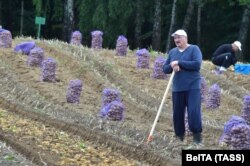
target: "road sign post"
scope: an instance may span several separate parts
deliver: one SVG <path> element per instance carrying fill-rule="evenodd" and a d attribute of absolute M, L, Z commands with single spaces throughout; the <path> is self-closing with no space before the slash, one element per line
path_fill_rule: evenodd
<path fill-rule="evenodd" d="M 35 20 L 35 24 L 38 24 L 38 27 L 37 38 L 40 38 L 41 29 L 41 25 L 45 25 L 45 18 L 43 17 L 36 17 Z"/>

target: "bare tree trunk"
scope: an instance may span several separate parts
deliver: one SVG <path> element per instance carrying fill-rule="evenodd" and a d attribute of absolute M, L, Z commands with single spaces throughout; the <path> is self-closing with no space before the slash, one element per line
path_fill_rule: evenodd
<path fill-rule="evenodd" d="M 171 21 L 169 30 L 168 35 L 166 47 L 166 52 L 168 52 L 171 46 L 171 34 L 173 33 L 174 23 L 175 25 L 176 13 L 176 6 L 177 0 L 173 0 L 173 2 L 171 14 Z"/>
<path fill-rule="evenodd" d="M 250 4 L 249 4 L 245 6 L 244 12 L 242 18 L 239 34 L 238 40 L 242 43 L 242 50 L 244 56 L 244 48 L 246 48 L 246 43 L 247 35 L 249 27 L 250 17 Z M 243 58 L 242 60 L 248 59 L 246 57 L 242 57 Z"/>
<path fill-rule="evenodd" d="M 74 0 L 65 0 L 64 18 L 64 20 L 63 37 L 65 41 L 69 41 L 70 39 L 70 37 L 74 27 L 73 28 L 74 24 L 74 9 L 73 11 L 74 4 Z"/>
<path fill-rule="evenodd" d="M 141 34 L 143 19 L 143 8 L 142 4 L 143 6 L 143 1 L 141 0 L 137 0 L 136 5 L 136 11 L 135 26 L 135 47 L 140 47 L 141 45 Z"/>
<path fill-rule="evenodd" d="M 197 16 L 197 45 L 201 46 L 201 14 L 202 4 L 202 0 L 198 0 Z"/>
<path fill-rule="evenodd" d="M 187 31 L 188 31 L 188 29 L 190 25 L 191 19 L 193 15 L 194 11 L 195 0 L 189 0 L 189 1 L 186 13 L 183 24 L 182 28 Z"/>
<path fill-rule="evenodd" d="M 20 21 L 20 35 L 24 34 L 23 33 L 23 22 L 24 8 L 24 1 L 22 0 L 21 3 L 21 14 L 20 18 L 21 16 Z"/>
<path fill-rule="evenodd" d="M 152 47 L 154 50 L 158 50 L 159 51 L 161 47 L 161 0 L 155 0 L 155 6 L 154 21 L 153 30 L 152 43 Z"/>

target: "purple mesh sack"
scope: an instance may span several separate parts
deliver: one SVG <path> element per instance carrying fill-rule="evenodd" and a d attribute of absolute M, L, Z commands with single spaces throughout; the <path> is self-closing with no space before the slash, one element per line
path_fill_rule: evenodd
<path fill-rule="evenodd" d="M 128 42 L 125 36 L 121 35 L 120 35 L 117 40 L 116 45 L 116 55 L 121 56 L 125 56 L 127 54 L 127 50 Z"/>
<path fill-rule="evenodd" d="M 66 95 L 66 99 L 68 103 L 79 103 L 80 101 L 80 97 L 82 89 L 82 81 L 77 79 L 78 80 L 70 80 L 67 90 Z"/>
<path fill-rule="evenodd" d="M 219 143 L 222 143 L 223 142 L 227 144 L 230 144 L 232 136 L 231 138 L 231 131 L 233 127 L 238 125 L 241 124 L 247 124 L 245 120 L 241 117 L 240 116 L 232 115 L 230 119 L 230 120 L 225 123 L 223 132 L 221 137 L 219 141 Z"/>
<path fill-rule="evenodd" d="M 245 95 L 247 96 L 244 96 L 243 104 L 242 113 L 241 111 L 241 115 L 250 125 L 250 96 L 249 95 Z"/>
<path fill-rule="evenodd" d="M 32 42 L 23 42 L 15 46 L 14 51 L 17 52 L 21 52 L 23 54 L 28 55 L 29 54 L 31 49 L 32 49 L 36 46 L 34 41 L 30 41 Z"/>
<path fill-rule="evenodd" d="M 11 48 L 12 46 L 12 35 L 10 31 L 3 29 L 2 29 L 0 33 L 0 47 L 5 48 Z"/>
<path fill-rule="evenodd" d="M 208 95 L 208 96 L 206 104 L 206 108 L 211 109 L 215 109 L 219 107 L 220 106 L 220 102 L 221 94 L 219 85 L 215 84 L 214 84 L 209 88 Z"/>
<path fill-rule="evenodd" d="M 74 45 L 79 45 L 77 46 L 81 45 L 82 39 L 82 35 L 80 31 L 74 31 L 72 34 L 70 43 Z"/>
<path fill-rule="evenodd" d="M 166 79 L 167 77 L 167 73 L 166 75 L 163 71 L 163 65 L 164 65 L 166 60 L 165 59 L 164 57 L 160 56 L 158 57 L 157 57 L 154 63 L 154 67 L 153 72 L 151 76 L 152 78 L 159 79 Z"/>
<path fill-rule="evenodd" d="M 231 129 L 231 140 L 230 144 L 232 147 L 232 149 L 237 150 L 250 150 L 250 126 L 246 124 L 239 124 L 235 126 Z"/>
<path fill-rule="evenodd" d="M 229 134 L 232 128 L 237 125 L 240 124 L 247 124 L 245 120 L 241 117 L 240 116 L 232 115 L 229 121 L 225 123 L 224 127 L 224 131 L 222 131 L 226 134 Z"/>
<path fill-rule="evenodd" d="M 28 65 L 33 66 L 41 66 L 42 62 L 44 59 L 44 52 L 42 48 L 38 47 L 33 47 L 35 48 L 31 49 L 29 54 L 28 57 L 27 61 Z"/>
<path fill-rule="evenodd" d="M 201 77 L 201 101 L 202 103 L 206 103 L 206 97 L 208 89 L 206 79 L 205 81 L 205 77 Z"/>
<path fill-rule="evenodd" d="M 91 34 L 92 35 L 91 48 L 97 49 L 101 49 L 102 47 L 103 37 L 102 39 L 103 32 L 102 32 L 98 30 L 94 31 L 92 31 Z"/>
<path fill-rule="evenodd" d="M 5 29 L 1 28 L 0 29 L 0 33 L 3 31 L 5 31 Z"/>
<path fill-rule="evenodd" d="M 115 101 L 116 101 L 120 102 L 121 100 L 120 92 L 115 89 L 113 89 L 105 88 L 102 93 L 102 102 L 100 114 L 102 117 L 106 116 L 107 112 L 106 113 L 107 107 L 107 105 L 112 102 Z"/>
<path fill-rule="evenodd" d="M 150 55 L 147 49 L 143 48 L 144 49 L 137 50 L 136 55 L 138 56 L 137 63 L 137 68 L 149 68 L 149 65 Z"/>
<path fill-rule="evenodd" d="M 56 62 L 53 58 L 47 58 L 47 59 L 43 61 L 41 67 L 41 71 L 42 75 L 41 76 L 41 80 L 47 82 L 55 82 L 56 78 L 55 78 Z"/>
<path fill-rule="evenodd" d="M 100 117 L 102 118 L 106 118 L 107 114 L 109 109 L 108 110 L 109 106 L 109 102 L 108 104 L 104 105 L 103 104 L 100 110 Z"/>
<path fill-rule="evenodd" d="M 113 89 L 105 88 L 102 93 L 102 104 L 105 105 L 112 102 L 113 101 L 121 101 L 121 96 L 119 91 L 115 89 Z"/>
<path fill-rule="evenodd" d="M 119 121 L 123 120 L 124 116 L 124 112 L 125 108 L 123 104 L 119 101 L 112 101 L 112 102 L 108 104 L 104 107 L 103 108 L 101 112 L 101 116 L 108 119 L 108 120 Z"/>

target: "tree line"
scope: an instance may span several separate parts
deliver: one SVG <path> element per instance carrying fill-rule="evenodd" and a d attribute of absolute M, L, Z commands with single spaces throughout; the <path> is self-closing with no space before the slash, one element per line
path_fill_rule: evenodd
<path fill-rule="evenodd" d="M 167 53 L 174 45 L 171 35 L 176 29 L 185 29 L 188 34 L 189 43 L 199 45 L 203 53 L 204 59 L 210 59 L 213 52 L 220 44 L 226 43 L 230 43 L 236 40 L 241 41 L 243 50 L 239 56 L 241 61 L 250 61 L 250 47 L 246 44 L 250 41 L 249 38 L 250 34 L 248 33 L 250 18 L 250 0 L 10 0 L 0 0 L 0 24 L 4 28 L 12 32 L 13 37 L 21 35 L 36 37 L 38 27 L 35 24 L 35 16 L 46 17 L 46 24 L 41 27 L 42 38 L 49 39 L 54 38 L 69 42 L 72 31 L 79 30 L 83 36 L 83 45 L 90 46 L 91 40 L 91 31 L 100 30 L 104 33 L 103 38 L 103 47 L 114 49 L 118 35 L 124 35 L 128 40 L 130 49 L 145 48 Z"/>

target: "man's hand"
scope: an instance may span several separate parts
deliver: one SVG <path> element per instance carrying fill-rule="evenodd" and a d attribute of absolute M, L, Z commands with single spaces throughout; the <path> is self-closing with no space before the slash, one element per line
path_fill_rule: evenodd
<path fill-rule="evenodd" d="M 173 69 L 177 64 L 178 66 L 178 61 L 172 61 L 170 64 Z"/>
<path fill-rule="evenodd" d="M 178 64 L 178 63 L 177 59 L 176 61 L 172 61 L 170 64 L 173 70 L 173 71 L 177 72 L 180 71 L 180 68 Z"/>
<path fill-rule="evenodd" d="M 180 69 L 179 65 L 175 65 L 173 68 L 173 71 L 178 72 L 180 71 Z"/>

